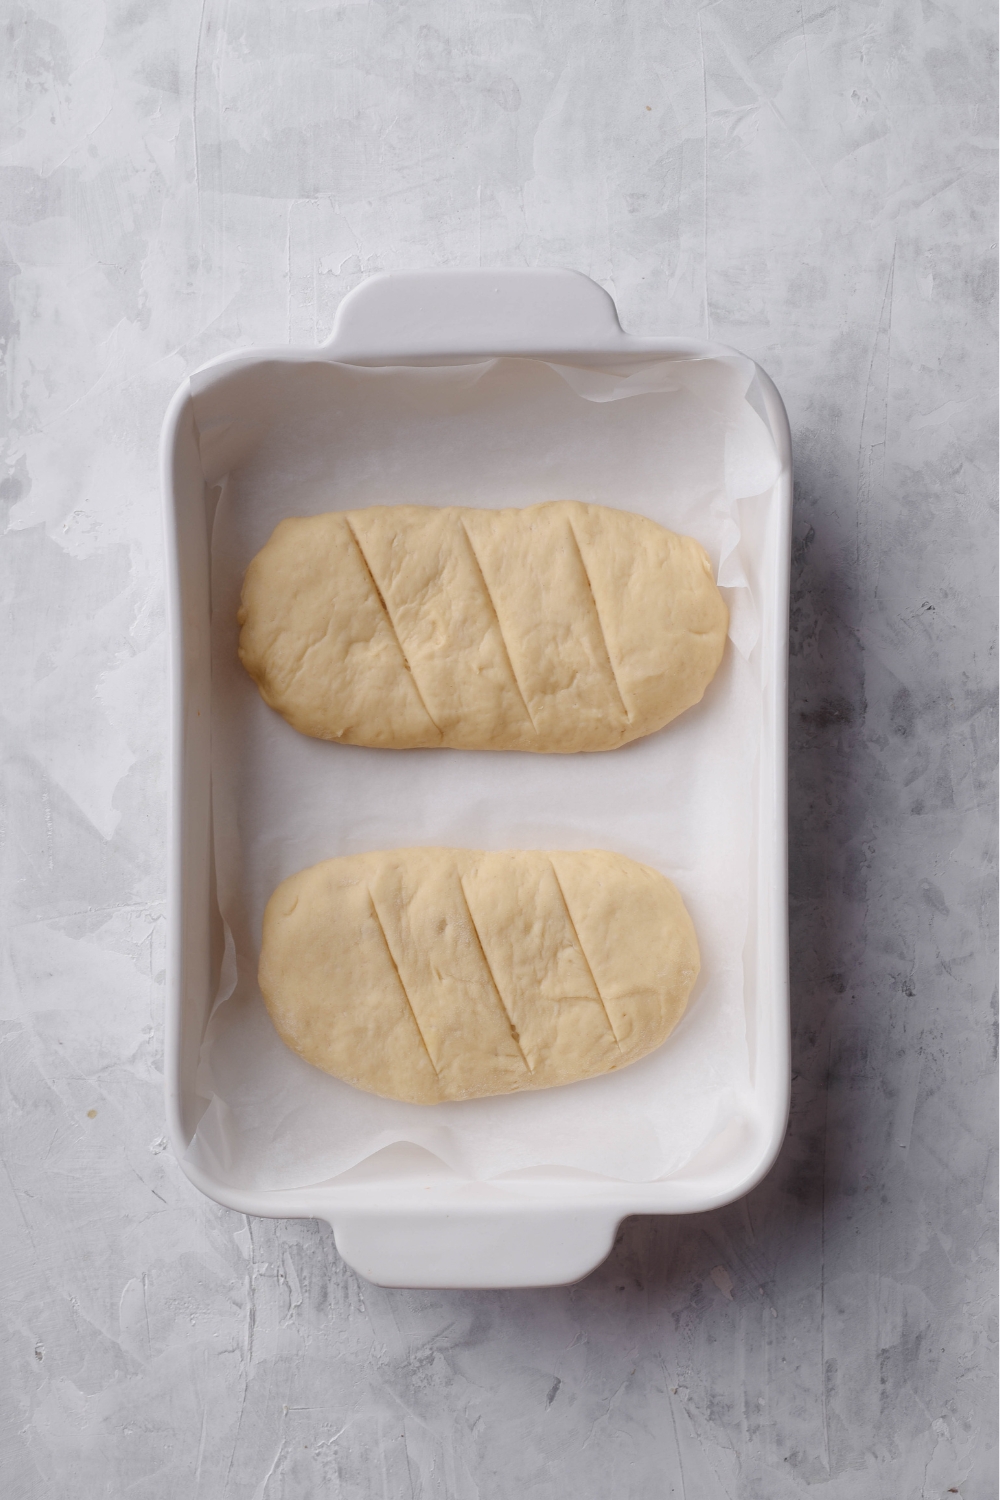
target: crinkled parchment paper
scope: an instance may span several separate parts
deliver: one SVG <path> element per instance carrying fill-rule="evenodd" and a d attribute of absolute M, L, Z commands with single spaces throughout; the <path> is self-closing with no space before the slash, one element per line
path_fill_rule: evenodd
<path fill-rule="evenodd" d="M 422 1145 L 462 1174 L 482 1179 L 532 1168 L 569 1168 L 633 1182 L 669 1176 L 747 1107 L 749 1095 L 742 958 L 755 853 L 754 812 L 761 702 L 756 644 L 758 616 L 741 553 L 741 514 L 766 502 L 779 470 L 774 445 L 754 397 L 753 366 L 744 360 L 649 360 L 600 370 L 509 358 L 437 368 L 364 368 L 316 359 L 207 371 L 191 383 L 203 466 L 215 508 L 212 534 L 213 790 L 218 897 L 227 939 L 219 992 L 202 1045 L 197 1090 L 208 1102 L 190 1152 L 216 1179 L 240 1188 L 290 1188 L 327 1181 L 396 1141 Z M 282 517 L 379 504 L 519 506 L 570 497 L 636 511 L 703 542 L 733 613 L 726 657 L 702 703 L 661 732 L 616 751 L 569 756 L 429 750 L 391 751 L 341 746 L 303 738 L 265 705 L 237 660 L 237 610 L 244 569 Z M 289 874 L 333 855 L 430 843 L 485 848 L 613 849 L 660 869 L 676 882 L 696 924 L 704 965 L 688 1013 L 663 1048 L 620 1073 L 538 1093 L 421 1107 L 371 1097 L 311 1067 L 284 1046 L 271 1026 L 256 985 L 262 911 L 273 888 Z"/>

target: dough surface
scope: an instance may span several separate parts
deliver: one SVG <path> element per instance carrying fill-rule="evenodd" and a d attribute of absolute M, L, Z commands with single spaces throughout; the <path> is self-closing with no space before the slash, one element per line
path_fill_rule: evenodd
<path fill-rule="evenodd" d="M 485 852 L 426 847 L 329 859 L 279 884 L 265 910 L 258 981 L 272 1020 L 285 1043 L 314 1065 L 370 1093 L 416 1103 L 466 1099 L 564 1084 L 619 1068 L 658 1048 L 682 1016 L 701 963 L 691 920 L 674 885 L 660 873 L 612 852 Z"/>
<path fill-rule="evenodd" d="M 702 545 L 638 515 L 574 501 L 557 501 L 517 510 L 391 506 L 283 520 L 247 569 L 239 614 L 241 660 L 267 702 L 303 734 L 343 743 L 396 748 L 430 747 L 565 752 L 612 749 L 658 729 L 699 700 L 721 662 L 729 618 Z"/>

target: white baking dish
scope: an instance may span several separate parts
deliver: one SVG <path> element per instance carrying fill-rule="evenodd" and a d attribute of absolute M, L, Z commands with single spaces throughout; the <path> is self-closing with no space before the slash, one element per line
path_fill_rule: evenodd
<path fill-rule="evenodd" d="M 316 1187 L 238 1189 L 189 1151 L 206 1102 L 196 1089 L 199 1054 L 223 963 L 223 929 L 216 897 L 211 772 L 210 532 L 214 494 L 207 493 L 190 381 L 185 381 L 172 402 L 164 424 L 162 454 L 166 520 L 173 729 L 166 1044 L 167 1109 L 173 1149 L 193 1182 L 214 1200 L 239 1211 L 273 1217 L 320 1217 L 331 1223 L 340 1253 L 360 1273 L 383 1285 L 462 1287 L 530 1286 L 575 1281 L 607 1255 L 620 1219 L 635 1213 L 690 1213 L 722 1205 L 746 1193 L 770 1169 L 784 1133 L 789 1093 L 786 890 L 785 729 L 791 458 L 787 421 L 779 395 L 759 368 L 754 389 L 778 452 L 780 471 L 744 543 L 751 550 L 760 632 L 755 648 L 763 707 L 756 762 L 750 920 L 743 952 L 743 997 L 749 1054 L 750 1105 L 679 1170 L 660 1180 L 635 1182 L 557 1170 L 491 1180 L 465 1178 L 416 1148 L 399 1145 Z M 278 349 L 226 357 L 200 372 L 201 384 L 229 371 L 269 363 L 333 362 L 374 367 L 445 363 L 509 354 L 585 367 L 639 359 L 726 360 L 734 351 L 690 341 L 636 338 L 622 333 L 612 299 L 586 277 L 562 271 L 396 273 L 371 279 L 344 300 L 330 339 L 321 351 Z"/>

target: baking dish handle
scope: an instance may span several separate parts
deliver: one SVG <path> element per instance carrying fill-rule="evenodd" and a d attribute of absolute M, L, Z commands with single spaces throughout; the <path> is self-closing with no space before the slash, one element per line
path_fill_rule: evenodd
<path fill-rule="evenodd" d="M 578 271 L 536 268 L 520 270 L 392 272 L 372 276 L 353 289 L 343 300 L 324 350 L 333 358 L 347 362 L 477 355 L 604 352 L 624 338 L 613 299 L 598 284 Z"/>
<path fill-rule="evenodd" d="M 552 1210 L 532 1204 L 514 1207 L 482 1204 L 423 1210 L 339 1211 L 329 1216 L 337 1247 L 345 1262 L 366 1279 L 384 1287 L 470 1289 L 533 1287 L 573 1283 L 593 1271 L 610 1253 L 620 1220 L 602 1209 Z"/>

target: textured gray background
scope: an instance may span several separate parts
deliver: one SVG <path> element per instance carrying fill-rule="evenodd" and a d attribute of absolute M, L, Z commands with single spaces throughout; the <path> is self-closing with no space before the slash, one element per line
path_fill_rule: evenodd
<path fill-rule="evenodd" d="M 993 895 L 994 22 L 989 0 L 727 0 L 697 8 L 693 0 L 422 0 L 334 4 L 318 0 L 5 0 L 3 181 L 9 441 L 3 487 L 4 954 L 3 1461 L 11 1500 L 160 1500 L 577 1497 L 992 1499 Z M 761 360 L 785 394 L 797 446 L 791 713 L 791 878 L 795 1080 L 790 1134 L 778 1166 L 745 1203 L 691 1220 L 627 1222 L 608 1264 L 577 1288 L 520 1293 L 388 1293 L 363 1284 L 337 1261 L 330 1232 L 309 1223 L 247 1222 L 197 1196 L 164 1149 L 161 1092 L 166 717 L 156 438 L 166 400 L 187 370 L 234 346 L 325 337 L 342 294 L 378 268 L 571 265 L 607 286 L 633 332 L 712 334 Z"/>

